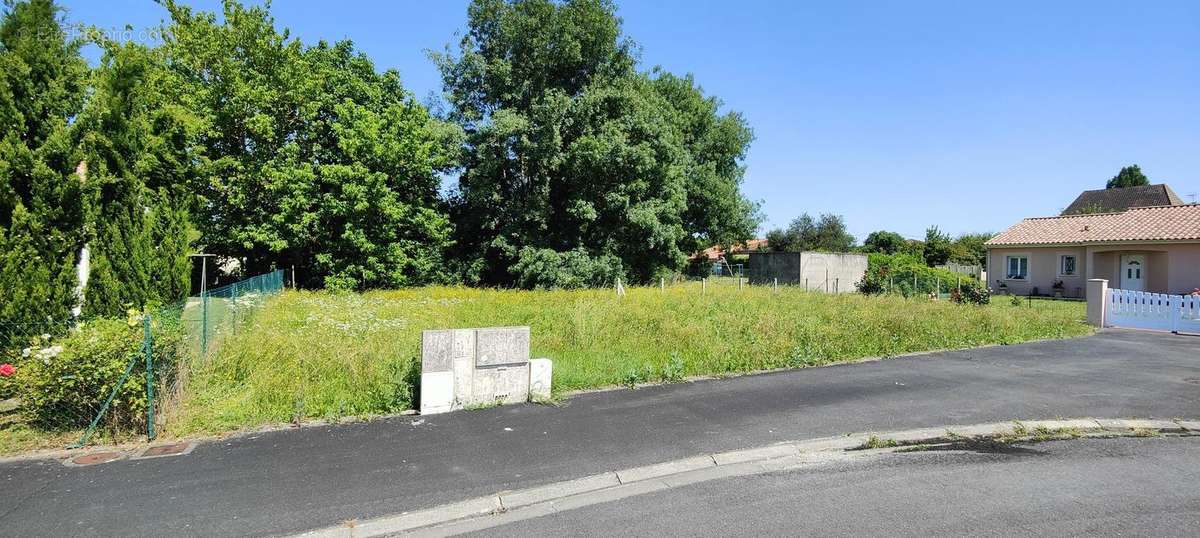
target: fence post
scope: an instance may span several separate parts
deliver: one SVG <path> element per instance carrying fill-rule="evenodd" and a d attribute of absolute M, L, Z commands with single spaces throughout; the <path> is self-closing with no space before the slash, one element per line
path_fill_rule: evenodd
<path fill-rule="evenodd" d="M 702 295 L 704 295 L 706 291 L 706 284 L 707 280 L 706 277 L 702 277 Z"/>
<path fill-rule="evenodd" d="M 148 313 L 143 316 L 143 345 L 146 371 L 145 375 L 147 398 L 147 440 L 152 441 L 156 438 L 155 425 L 155 417 L 153 359 L 153 334 L 151 328 L 151 317 Z"/>
<path fill-rule="evenodd" d="M 738 278 L 738 290 L 740 291 L 742 288 L 742 278 L 740 275 Z"/>
<path fill-rule="evenodd" d="M 778 291 L 778 279 L 776 276 L 773 280 L 773 291 L 777 293 Z"/>
<path fill-rule="evenodd" d="M 1101 328 L 1107 326 L 1107 305 L 1109 298 L 1108 280 L 1104 279 L 1088 279 L 1087 283 L 1086 296 L 1087 305 L 1086 309 L 1087 315 L 1087 321 L 1090 325 Z"/>
<path fill-rule="evenodd" d="M 207 355 L 208 331 L 208 293 L 206 289 L 201 291 L 202 315 L 202 328 L 200 337 L 201 341 L 201 357 L 206 359 Z"/>
<path fill-rule="evenodd" d="M 834 290 L 835 294 L 840 292 L 840 277 L 835 277 Z"/>
<path fill-rule="evenodd" d="M 665 277 L 660 277 L 660 291 L 665 291 Z"/>

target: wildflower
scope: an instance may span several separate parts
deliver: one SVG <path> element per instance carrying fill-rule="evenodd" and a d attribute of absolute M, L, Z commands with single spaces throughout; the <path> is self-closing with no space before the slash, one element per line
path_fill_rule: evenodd
<path fill-rule="evenodd" d="M 10 377 L 14 375 L 16 371 L 15 367 L 11 364 L 6 363 L 4 364 L 0 364 L 0 377 Z"/>

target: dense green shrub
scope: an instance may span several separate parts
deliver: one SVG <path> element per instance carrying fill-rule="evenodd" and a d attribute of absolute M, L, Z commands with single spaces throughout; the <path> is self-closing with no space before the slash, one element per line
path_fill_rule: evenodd
<path fill-rule="evenodd" d="M 879 253 L 868 254 L 868 269 L 862 281 L 855 284 L 860 293 L 869 294 L 896 293 L 908 297 L 912 296 L 953 291 L 957 287 L 972 288 L 968 296 L 981 298 L 988 293 L 982 282 L 970 275 L 965 275 L 942 269 L 928 267 L 922 258 L 912 254 L 903 252 L 890 255 Z"/>
<path fill-rule="evenodd" d="M 37 348 L 31 348 L 30 355 L 13 378 L 18 383 L 23 412 L 32 424 L 49 429 L 85 427 L 92 420 L 131 362 L 135 361 L 131 375 L 117 392 L 102 424 L 111 432 L 145 428 L 146 421 L 145 365 L 142 352 L 143 330 L 140 316 L 132 316 L 128 319 L 99 319 L 86 321 L 63 338 L 49 340 Z M 158 379 L 163 379 L 173 371 L 175 346 L 179 339 L 177 329 L 155 321 L 154 360 Z"/>
<path fill-rule="evenodd" d="M 976 282 L 972 278 L 972 284 L 955 288 L 951 293 L 951 299 L 958 304 L 971 304 L 982 305 L 990 303 L 990 290 Z"/>
<path fill-rule="evenodd" d="M 535 249 L 527 246 L 521 251 L 518 262 L 512 267 L 518 286 L 528 289 L 569 289 L 601 287 L 613 284 L 616 278 L 624 276 L 619 258 L 609 255 L 594 257 L 582 249 L 560 252 L 549 249 Z"/>

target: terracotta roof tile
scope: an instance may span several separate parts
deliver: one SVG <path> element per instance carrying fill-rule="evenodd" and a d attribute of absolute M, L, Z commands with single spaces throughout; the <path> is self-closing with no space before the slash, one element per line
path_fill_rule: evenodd
<path fill-rule="evenodd" d="M 1123 212 L 1051 217 L 1028 218 L 1014 225 L 987 242 L 986 246 L 1018 245 L 1069 244 L 1100 242 L 1155 241 L 1181 241 L 1200 240 L 1200 205 L 1188 205 L 1133 208 Z"/>

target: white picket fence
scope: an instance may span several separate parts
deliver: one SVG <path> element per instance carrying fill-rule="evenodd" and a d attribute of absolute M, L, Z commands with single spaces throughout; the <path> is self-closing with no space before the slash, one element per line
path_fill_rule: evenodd
<path fill-rule="evenodd" d="M 1106 310 L 1106 325 L 1111 326 L 1190 333 L 1200 333 L 1200 296 L 1182 296 L 1117 289 L 1109 289 Z"/>

